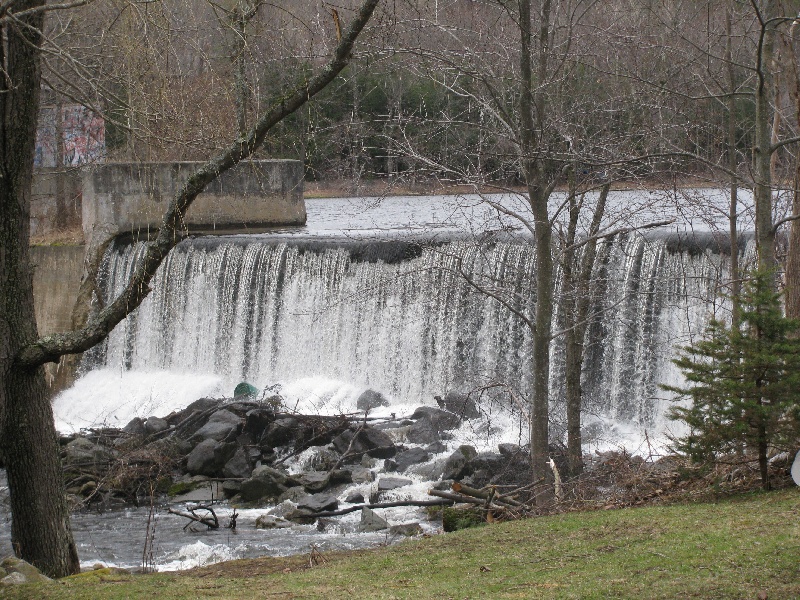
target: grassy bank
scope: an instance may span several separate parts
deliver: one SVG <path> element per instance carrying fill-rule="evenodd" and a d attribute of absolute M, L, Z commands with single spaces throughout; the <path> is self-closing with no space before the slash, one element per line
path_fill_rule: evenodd
<path fill-rule="evenodd" d="M 180 574 L 138 575 L 86 574 L 53 584 L 24 586 L 4 592 L 8 598 L 156 598 L 163 600 L 182 598 L 311 598 L 326 599 L 453 598 L 619 598 L 644 599 L 667 598 L 756 598 L 765 593 L 768 600 L 800 598 L 800 491 L 796 488 L 772 493 L 753 493 L 718 502 L 577 513 L 492 525 L 370 551 L 323 555 L 323 563 L 309 569 L 309 556 L 229 562 Z"/>

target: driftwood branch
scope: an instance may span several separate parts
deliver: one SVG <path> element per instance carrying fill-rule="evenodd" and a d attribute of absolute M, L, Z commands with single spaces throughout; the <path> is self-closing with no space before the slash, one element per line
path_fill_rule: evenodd
<path fill-rule="evenodd" d="M 294 88 L 290 93 L 279 99 L 264 113 L 247 133 L 234 141 L 229 147 L 197 169 L 183 184 L 170 203 L 163 217 L 156 239 L 148 245 L 144 256 L 137 266 L 125 290 L 110 304 L 91 317 L 84 327 L 75 331 L 45 336 L 23 347 L 14 358 L 15 368 L 32 369 L 49 362 L 57 362 L 62 355 L 84 352 L 105 339 L 112 329 L 132 311 L 138 307 L 150 291 L 150 282 L 162 261 L 182 237 L 185 215 L 196 197 L 221 175 L 252 155 L 272 129 L 332 82 L 351 60 L 354 43 L 369 20 L 379 0 L 365 0 L 354 19 L 336 47 L 332 58 L 318 74 Z"/>
<path fill-rule="evenodd" d="M 206 526 L 210 529 L 219 529 L 219 522 L 215 512 L 211 507 L 203 505 L 192 508 L 189 509 L 189 512 L 179 511 L 172 508 L 167 509 L 169 513 L 189 519 L 191 521 L 183 528 L 185 529 L 189 527 L 192 523 L 196 522 Z M 194 512 L 198 510 L 206 510 L 210 515 L 200 516 Z"/>

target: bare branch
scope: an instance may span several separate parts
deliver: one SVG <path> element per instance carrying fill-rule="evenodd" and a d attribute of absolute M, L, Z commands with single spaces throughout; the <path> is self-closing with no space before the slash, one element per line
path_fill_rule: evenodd
<path fill-rule="evenodd" d="M 184 216 L 194 200 L 210 183 L 248 157 L 258 148 L 270 130 L 327 86 L 349 63 L 353 46 L 358 36 L 366 25 L 380 0 L 366 0 L 336 48 L 330 61 L 318 74 L 279 100 L 265 112 L 244 137 L 238 139 L 225 150 L 197 169 L 187 180 L 176 194 L 165 213 L 156 240 L 148 244 L 147 251 L 133 274 L 127 287 L 112 303 L 91 318 L 85 327 L 76 331 L 46 336 L 22 348 L 15 357 L 15 365 L 20 368 L 34 368 L 48 362 L 55 362 L 63 355 L 83 352 L 103 340 L 113 328 L 141 303 L 150 291 L 150 282 L 162 261 L 181 238 L 184 225 Z"/>

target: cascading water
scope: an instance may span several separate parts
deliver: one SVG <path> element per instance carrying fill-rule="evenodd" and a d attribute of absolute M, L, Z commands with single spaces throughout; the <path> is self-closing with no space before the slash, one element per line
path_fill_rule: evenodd
<path fill-rule="evenodd" d="M 467 279 L 489 286 L 519 311 L 533 315 L 535 258 L 528 242 L 456 240 L 426 244 L 391 239 L 378 243 L 349 240 L 275 241 L 265 236 L 199 238 L 183 242 L 172 252 L 154 279 L 153 292 L 142 305 L 87 357 L 83 368 L 209 374 L 219 376 L 229 388 L 242 379 L 263 386 L 277 382 L 334 381 L 338 384 L 304 389 L 300 394 L 315 396 L 303 407 L 325 411 L 353 409 L 352 401 L 365 387 L 375 388 L 401 407 L 428 403 L 451 388 L 471 389 L 498 381 L 524 398 L 529 388 L 531 333 L 523 321 L 491 296 L 477 292 Z M 670 249 L 671 240 L 633 236 L 602 244 L 595 270 L 595 284 L 583 377 L 587 424 L 594 420 L 659 432 L 666 404 L 657 384 L 677 381 L 671 361 L 675 348 L 700 331 L 714 307 L 727 262 L 718 252 Z M 145 246 L 116 244 L 106 256 L 105 293 L 110 298 L 124 286 Z M 554 429 L 559 432 L 563 376 L 559 337 L 553 347 L 552 374 Z"/>
<path fill-rule="evenodd" d="M 205 395 L 228 395 L 243 378 L 262 388 L 278 383 L 289 409 L 330 414 L 355 410 L 357 397 L 368 386 L 381 392 L 392 404 L 372 411 L 371 416 L 404 415 L 450 389 L 480 389 L 481 416 L 442 436 L 441 451 L 431 449 L 430 461 L 402 473 L 414 482 L 397 490 L 402 497 L 426 498 L 431 484 L 428 467 L 442 461 L 461 443 L 496 451 L 498 442 L 527 443 L 527 428 L 521 415 L 530 385 L 531 332 L 520 317 L 502 305 L 498 297 L 524 315 L 534 314 L 536 262 L 529 239 L 512 239 L 514 225 L 485 209 L 484 197 L 441 197 L 385 199 L 381 202 L 348 199 L 308 201 L 309 227 L 263 235 L 194 238 L 178 245 L 156 274 L 151 295 L 100 346 L 85 354 L 82 378 L 53 401 L 58 428 L 65 431 L 103 423 L 122 427 L 133 417 L 163 416 Z M 601 243 L 594 271 L 583 376 L 585 441 L 596 447 L 626 445 L 630 451 L 648 451 L 638 444 L 646 430 L 652 439 L 664 433 L 666 401 L 657 383 L 680 381 L 672 362 L 676 347 L 701 332 L 710 315 L 721 316 L 726 308 L 718 293 L 727 278 L 727 258 L 714 249 L 713 235 L 645 238 L 634 234 Z M 312 526 L 297 525 L 287 530 L 258 531 L 253 524 L 264 509 L 242 510 L 236 536 L 186 534 L 178 517 L 159 513 L 160 568 L 183 568 L 205 560 L 305 552 L 311 542 L 330 548 L 361 547 L 386 542 L 385 534 L 357 533 L 358 514 L 345 515 L 337 531 L 319 532 Z M 149 511 L 128 509 L 123 513 L 73 515 L 73 526 L 84 561 L 136 566 L 142 549 L 130 541 L 142 532 Z M 665 218 L 674 199 L 666 193 L 615 192 L 616 214 L 609 216 L 608 227 L 637 226 Z M 144 246 L 115 243 L 106 254 L 102 285 L 107 300 L 127 283 Z M 551 427 L 555 438 L 563 433 L 563 341 L 557 336 L 552 347 Z M 405 508 L 384 509 L 382 517 L 397 523 L 421 520 Z M 309 449 L 283 464 L 295 473 L 306 470 Z M 348 489 L 369 497 L 377 485 L 365 482 Z M 727 205 L 727 197 L 713 190 L 701 195 Z M 505 237 L 469 234 L 473 231 L 502 230 Z M 0 525 L 0 544 L 9 547 L 8 529 Z M 564 315 L 555 314 L 554 331 L 561 329 Z M 370 466 L 380 477 L 382 460 Z M 470 281 L 495 296 L 478 293 Z M 0 505 L 4 484 L 0 471 Z"/>

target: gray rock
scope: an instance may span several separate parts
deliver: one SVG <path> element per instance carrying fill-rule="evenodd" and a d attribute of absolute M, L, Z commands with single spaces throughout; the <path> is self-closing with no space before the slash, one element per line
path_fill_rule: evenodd
<path fill-rule="evenodd" d="M 356 402 L 357 409 L 361 411 L 367 411 L 377 407 L 388 406 L 390 403 L 381 393 L 371 389 L 368 389 L 359 396 Z"/>
<path fill-rule="evenodd" d="M 338 501 L 336 497 L 328 494 L 314 494 L 303 499 L 298 502 L 298 509 L 302 511 L 319 512 L 336 510 L 338 507 Z"/>
<path fill-rule="evenodd" d="M 207 423 L 196 432 L 191 439 L 200 440 L 212 439 L 218 441 L 223 441 L 230 437 L 232 439 L 237 435 L 242 424 L 242 419 L 237 415 L 225 409 L 221 409 L 212 414 Z"/>
<path fill-rule="evenodd" d="M 360 504 L 365 502 L 365 499 L 362 493 L 354 492 L 348 495 L 345 499 L 345 502 L 351 504 Z"/>
<path fill-rule="evenodd" d="M 306 491 L 304 487 L 300 486 L 294 486 L 289 488 L 278 497 L 278 502 L 281 503 L 287 501 L 287 500 L 296 503 L 303 499 L 309 495 Z"/>
<path fill-rule="evenodd" d="M 346 484 L 353 483 L 353 479 L 351 471 L 346 469 L 337 469 L 332 471 L 330 475 L 330 481 L 331 485 Z"/>
<path fill-rule="evenodd" d="M 283 518 L 269 514 L 265 514 L 258 517 L 255 522 L 255 528 L 260 529 L 278 529 L 289 528 L 293 526 L 293 523 Z"/>
<path fill-rule="evenodd" d="M 440 442 L 440 435 L 436 428 L 426 419 L 421 419 L 409 427 L 405 437 L 409 442 L 417 444 L 434 444 Z"/>
<path fill-rule="evenodd" d="M 47 582 L 53 581 L 44 575 L 35 567 L 29 563 L 21 559 L 11 556 L 5 557 L 0 565 L 9 575 L 3 580 L 16 574 L 20 575 L 25 579 L 20 583 Z"/>
<path fill-rule="evenodd" d="M 245 480 L 242 484 L 241 494 L 242 500 L 247 502 L 254 501 L 264 498 L 276 498 L 280 496 L 289 488 L 298 485 L 297 481 L 284 472 L 267 466 L 261 466 L 254 469 L 250 479 Z"/>
<path fill-rule="evenodd" d="M 474 471 L 485 470 L 490 473 L 499 473 L 508 462 L 502 455 L 491 452 L 484 452 L 476 455 L 470 462 L 470 466 Z"/>
<path fill-rule="evenodd" d="M 396 472 L 398 469 L 398 465 L 396 461 L 392 459 L 384 459 L 383 472 Z"/>
<path fill-rule="evenodd" d="M 242 486 L 242 482 L 236 481 L 227 480 L 222 483 L 222 490 L 225 497 L 229 499 L 233 497 L 241 491 Z"/>
<path fill-rule="evenodd" d="M 213 439 L 207 439 L 196 445 L 187 458 L 187 471 L 193 475 L 203 475 L 212 477 L 218 475 L 236 450 L 235 444 L 224 444 Z"/>
<path fill-rule="evenodd" d="M 286 445 L 295 440 L 298 428 L 298 420 L 288 417 L 277 420 L 270 424 L 264 432 L 261 439 L 261 445 L 273 448 Z"/>
<path fill-rule="evenodd" d="M 221 405 L 222 401 L 219 399 L 207 398 L 203 398 L 195 401 L 189 405 L 184 410 L 184 412 L 203 412 L 211 409 L 217 406 Z"/>
<path fill-rule="evenodd" d="M 252 472 L 252 467 L 244 448 L 240 447 L 236 451 L 233 456 L 224 466 L 222 470 L 222 473 L 224 477 L 244 479 L 250 477 Z"/>
<path fill-rule="evenodd" d="M 358 526 L 358 530 L 362 532 L 373 532 L 387 529 L 389 525 L 387 521 L 378 515 L 371 509 L 364 507 L 361 511 L 361 520 Z"/>
<path fill-rule="evenodd" d="M 335 530 L 338 523 L 338 519 L 321 517 L 317 519 L 316 529 L 321 532 L 328 530 Z"/>
<path fill-rule="evenodd" d="M 434 442 L 427 445 L 426 450 L 431 454 L 439 454 L 444 452 L 447 450 L 447 446 L 441 442 Z"/>
<path fill-rule="evenodd" d="M 339 453 L 344 454 L 350 447 L 350 452 L 354 457 L 358 457 L 364 454 L 374 458 L 390 458 L 396 454 L 397 450 L 392 439 L 385 433 L 379 430 L 368 427 L 359 432 L 355 441 L 351 444 L 354 434 L 352 430 L 347 430 L 333 439 L 333 445 Z"/>
<path fill-rule="evenodd" d="M 479 417 L 481 413 L 478 409 L 475 401 L 470 395 L 455 391 L 449 391 L 444 398 L 436 396 L 435 399 L 439 407 L 456 415 L 462 419 L 471 419 Z"/>
<path fill-rule="evenodd" d="M 293 522 L 301 524 L 312 524 L 316 517 L 311 517 L 312 511 L 305 509 L 294 508 L 286 514 L 285 518 Z"/>
<path fill-rule="evenodd" d="M 243 428 L 243 432 L 251 435 L 255 439 L 260 439 L 267 427 L 275 420 L 275 416 L 273 412 L 267 409 L 260 408 L 248 411 L 245 416 L 245 420 Z"/>
<path fill-rule="evenodd" d="M 330 477 L 327 472 L 317 471 L 311 471 L 302 474 L 296 477 L 302 487 L 309 493 L 317 493 L 322 491 L 329 487 L 330 483 Z"/>
<path fill-rule="evenodd" d="M 118 454 L 116 451 L 94 443 L 85 438 L 79 437 L 66 445 L 64 449 L 65 451 L 64 463 L 67 465 L 79 465 L 84 468 L 90 466 L 104 466 Z"/>
<path fill-rule="evenodd" d="M 410 466 L 428 461 L 431 458 L 427 451 L 421 448 L 414 448 L 398 453 L 395 458 L 397 472 L 403 472 Z"/>
<path fill-rule="evenodd" d="M 132 435 L 136 436 L 140 436 L 145 434 L 144 422 L 140 417 L 135 417 L 123 428 L 123 432 Z"/>
<path fill-rule="evenodd" d="M 14 572 L 0 579 L 0 585 L 4 586 L 8 586 L 17 585 L 28 583 L 28 579 L 26 578 L 24 574 L 18 572 Z"/>
<path fill-rule="evenodd" d="M 369 483 L 375 480 L 375 473 L 369 469 L 359 466 L 353 466 L 347 468 L 351 475 L 351 479 L 352 483 Z"/>
<path fill-rule="evenodd" d="M 516 444 L 506 443 L 502 443 L 498 445 L 498 451 L 504 458 L 509 459 L 513 458 L 518 455 L 522 452 L 522 448 Z"/>
<path fill-rule="evenodd" d="M 155 434 L 160 433 L 169 429 L 169 423 L 164 419 L 152 416 L 143 423 L 143 427 L 147 435 L 151 435 Z"/>
<path fill-rule="evenodd" d="M 415 420 L 424 419 L 428 420 L 438 432 L 459 428 L 461 421 L 458 415 L 452 413 L 438 408 L 426 406 L 423 406 L 416 409 L 410 418 Z"/>
<path fill-rule="evenodd" d="M 416 522 L 409 523 L 393 525 L 389 527 L 389 532 L 391 535 L 402 536 L 407 536 L 409 537 L 422 534 L 423 530 L 420 524 Z"/>
<path fill-rule="evenodd" d="M 394 477 L 384 477 L 378 480 L 378 491 L 386 491 L 406 486 L 412 483 L 412 480 L 404 478 Z"/>
<path fill-rule="evenodd" d="M 329 471 L 337 464 L 341 456 L 341 454 L 334 449 L 329 447 L 320 447 L 313 455 L 307 465 L 313 470 L 320 471 Z"/>
<path fill-rule="evenodd" d="M 440 478 L 458 480 L 465 476 L 470 474 L 469 463 L 478 453 L 472 446 L 462 445 L 448 457 L 444 464 Z"/>
<path fill-rule="evenodd" d="M 267 514 L 285 518 L 297 508 L 294 501 L 285 500 L 281 500 L 275 507 L 269 510 Z M 296 488 L 298 489 L 302 491 L 302 488 Z"/>

